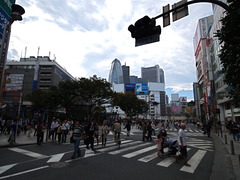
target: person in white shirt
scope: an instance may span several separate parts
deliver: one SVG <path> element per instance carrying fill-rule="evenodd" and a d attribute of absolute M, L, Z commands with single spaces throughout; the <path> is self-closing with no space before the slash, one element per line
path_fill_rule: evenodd
<path fill-rule="evenodd" d="M 177 157 L 181 157 L 179 156 L 183 157 L 184 165 L 186 166 L 190 166 L 192 165 L 188 164 L 187 159 L 187 143 L 185 129 L 186 129 L 186 125 L 183 123 L 181 123 L 180 126 L 180 128 L 178 132 L 178 142 L 180 149 L 180 154 L 176 156 L 176 160 L 179 158 Z"/>
<path fill-rule="evenodd" d="M 67 134 L 68 134 L 70 127 L 69 122 L 68 124 L 67 120 L 64 120 L 63 124 L 62 122 L 62 128 L 61 126 L 62 132 L 62 143 L 66 143 Z"/>
<path fill-rule="evenodd" d="M 54 119 L 51 124 L 51 129 L 52 141 L 56 141 L 57 130 L 58 124 L 57 120 L 55 119 Z"/>

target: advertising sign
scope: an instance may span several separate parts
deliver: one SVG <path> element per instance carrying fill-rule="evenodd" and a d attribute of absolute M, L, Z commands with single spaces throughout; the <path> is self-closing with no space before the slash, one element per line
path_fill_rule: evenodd
<path fill-rule="evenodd" d="M 24 76 L 24 74 L 10 74 L 7 76 L 6 83 L 6 92 L 18 92 L 22 91 Z"/>
<path fill-rule="evenodd" d="M 138 95 L 142 94 L 147 95 L 148 93 L 148 88 L 147 84 L 136 84 L 136 94 Z"/>
<path fill-rule="evenodd" d="M 135 93 L 135 84 L 125 84 L 125 92 L 131 92 Z"/>
<path fill-rule="evenodd" d="M 180 102 L 187 102 L 187 97 L 180 97 Z"/>

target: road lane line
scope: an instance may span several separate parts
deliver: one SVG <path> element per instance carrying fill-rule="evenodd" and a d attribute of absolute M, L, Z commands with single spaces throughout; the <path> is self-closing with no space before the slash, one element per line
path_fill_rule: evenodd
<path fill-rule="evenodd" d="M 22 149 L 18 148 L 9 148 L 9 150 L 23 154 L 31 157 L 38 158 L 44 158 L 48 156 L 41 154 L 37 153 Z"/>
<path fill-rule="evenodd" d="M 1 179 L 6 179 L 7 178 L 16 176 L 24 174 L 35 171 L 47 168 L 50 166 L 47 165 L 45 166 L 44 166 L 32 169 L 25 171 L 24 171 L 17 173 L 5 176 L 1 177 L 0 178 Z"/>
<path fill-rule="evenodd" d="M 1 174 L 14 166 L 18 164 L 19 163 L 14 163 L 16 164 L 12 164 L 3 166 L 0 167 L 0 174 Z"/>
<path fill-rule="evenodd" d="M 202 150 L 198 150 L 191 159 L 190 158 L 188 162 L 191 166 L 190 167 L 186 166 L 184 166 L 179 170 L 182 171 L 190 173 L 193 173 L 199 164 L 202 159 L 206 153 L 207 151 Z"/>

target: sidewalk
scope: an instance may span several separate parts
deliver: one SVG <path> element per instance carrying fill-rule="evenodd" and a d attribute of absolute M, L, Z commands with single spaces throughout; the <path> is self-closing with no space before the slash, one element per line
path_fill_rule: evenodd
<path fill-rule="evenodd" d="M 211 136 L 213 137 L 215 149 L 215 154 L 213 166 L 212 171 L 213 171 L 210 180 L 220 179 L 227 180 L 236 180 L 240 179 L 240 143 L 238 142 L 234 142 L 233 139 L 232 135 L 230 135 L 228 129 L 223 129 L 222 133 L 216 134 L 212 131 Z"/>
<path fill-rule="evenodd" d="M 10 147 L 21 146 L 26 145 L 37 144 L 37 136 L 33 136 L 33 132 L 29 138 L 27 135 L 22 132 L 17 136 L 16 137 L 15 144 L 14 142 L 11 146 L 10 143 L 9 144 L 8 139 L 10 135 L 0 134 L 0 148 L 5 148 Z M 43 142 L 45 143 L 46 141 L 46 133 L 45 131 L 44 136 Z"/>

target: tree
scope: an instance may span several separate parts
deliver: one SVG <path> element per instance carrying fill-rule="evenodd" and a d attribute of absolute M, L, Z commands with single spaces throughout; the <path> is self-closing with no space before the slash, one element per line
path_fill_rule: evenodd
<path fill-rule="evenodd" d="M 148 110 L 148 105 L 146 102 L 146 101 L 139 99 L 137 97 L 134 93 L 130 92 L 125 92 L 127 93 L 115 93 L 115 95 L 113 103 L 114 106 L 118 106 L 125 112 L 126 116 L 131 118 L 136 115 L 146 113 Z"/>
<path fill-rule="evenodd" d="M 231 98 L 238 104 L 240 104 L 240 85 L 239 81 L 240 77 L 240 36 L 239 31 L 240 33 L 240 1 L 238 0 L 228 0 L 229 5 L 229 9 L 226 13 L 226 16 L 221 19 L 222 24 L 222 28 L 214 35 L 219 38 L 221 47 L 219 57 L 223 66 L 223 70 L 225 74 L 225 80 L 228 85 L 229 85 L 230 89 L 229 93 L 230 97 Z"/>
<path fill-rule="evenodd" d="M 103 113 L 105 109 L 101 107 L 103 106 L 102 105 L 110 102 L 112 98 L 113 92 L 110 87 L 110 83 L 105 80 L 107 79 L 103 79 L 94 75 L 93 77 L 87 78 L 80 78 L 77 82 L 77 92 L 79 103 L 81 103 L 82 107 L 85 107 L 87 117 L 88 121 L 91 117 L 94 117 L 94 115 Z"/>

